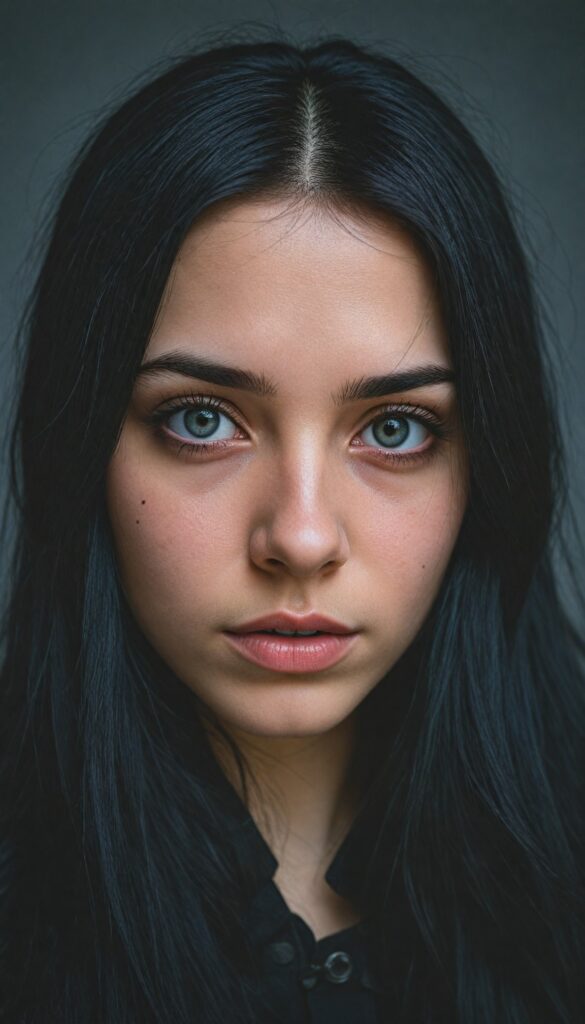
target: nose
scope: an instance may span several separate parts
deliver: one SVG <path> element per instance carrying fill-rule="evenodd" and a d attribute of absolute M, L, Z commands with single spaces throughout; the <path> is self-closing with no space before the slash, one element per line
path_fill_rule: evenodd
<path fill-rule="evenodd" d="M 276 469 L 263 489 L 266 497 L 260 495 L 260 508 L 250 535 L 249 549 L 252 562 L 264 571 L 274 575 L 283 573 L 302 578 L 330 572 L 344 564 L 349 556 L 348 538 L 342 519 L 342 498 L 335 484 L 336 476 L 335 467 L 328 466 L 326 457 L 306 444 L 288 457 L 275 457 Z"/>

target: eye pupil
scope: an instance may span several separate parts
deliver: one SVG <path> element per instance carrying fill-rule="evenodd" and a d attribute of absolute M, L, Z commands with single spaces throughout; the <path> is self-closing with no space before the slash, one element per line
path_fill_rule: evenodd
<path fill-rule="evenodd" d="M 218 413 L 213 410 L 193 410 L 186 412 L 184 419 L 185 426 L 194 436 L 201 437 L 206 437 L 213 433 L 217 426 Z"/>
<path fill-rule="evenodd" d="M 387 417 L 381 422 L 381 428 L 374 426 L 374 432 L 380 433 L 379 440 L 383 443 L 391 442 L 391 446 L 397 446 L 403 442 L 408 437 L 410 430 L 407 420 L 405 418 Z"/>

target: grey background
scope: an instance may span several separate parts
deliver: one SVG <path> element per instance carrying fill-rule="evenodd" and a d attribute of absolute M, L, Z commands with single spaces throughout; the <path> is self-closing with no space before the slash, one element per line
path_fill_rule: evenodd
<path fill-rule="evenodd" d="M 2 154 L 0 280 L 0 395 L 4 433 L 11 410 L 6 400 L 14 391 L 14 327 L 36 267 L 35 231 L 51 206 L 51 196 L 70 159 L 104 104 L 111 105 L 153 62 L 189 48 L 212 33 L 263 26 L 266 37 L 283 30 L 300 44 L 327 35 L 346 35 L 404 60 L 451 103 L 493 160 L 508 189 L 524 241 L 532 254 L 535 275 L 558 342 L 555 347 L 563 428 L 569 451 L 572 495 L 579 523 L 585 521 L 585 424 L 583 414 L 585 387 L 583 214 L 585 155 L 585 3 L 581 0 L 445 0 L 320 0 L 316 3 L 167 0 L 57 0 L 3 0 L 0 50 Z"/>

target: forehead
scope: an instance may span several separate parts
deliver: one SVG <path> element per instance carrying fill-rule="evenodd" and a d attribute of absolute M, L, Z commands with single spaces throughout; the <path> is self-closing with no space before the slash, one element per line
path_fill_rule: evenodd
<path fill-rule="evenodd" d="M 393 369 L 403 360 L 419 363 L 423 357 L 449 365 L 449 355 L 431 270 L 406 230 L 382 214 L 336 209 L 327 210 L 310 204 L 292 204 L 283 199 L 229 200 L 212 207 L 195 223 L 177 254 L 146 356 L 157 357 L 169 347 L 234 358 L 241 364 L 243 353 L 251 360 L 284 359 L 290 362 L 310 356 L 313 362 L 339 366 L 340 374 L 366 359 L 368 369 Z"/>

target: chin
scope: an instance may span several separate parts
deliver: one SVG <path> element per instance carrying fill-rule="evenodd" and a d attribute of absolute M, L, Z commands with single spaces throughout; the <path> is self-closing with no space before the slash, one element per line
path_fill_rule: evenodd
<path fill-rule="evenodd" d="M 302 687 L 296 682 L 292 684 L 293 692 L 260 696 L 254 694 L 254 706 L 228 707 L 215 701 L 211 709 L 227 726 L 254 736 L 269 738 L 290 738 L 315 736 L 326 733 L 337 726 L 350 715 L 355 708 L 355 702 L 348 708 L 345 701 L 332 702 L 330 692 L 324 708 L 323 694 L 318 695 L 308 687 Z"/>

